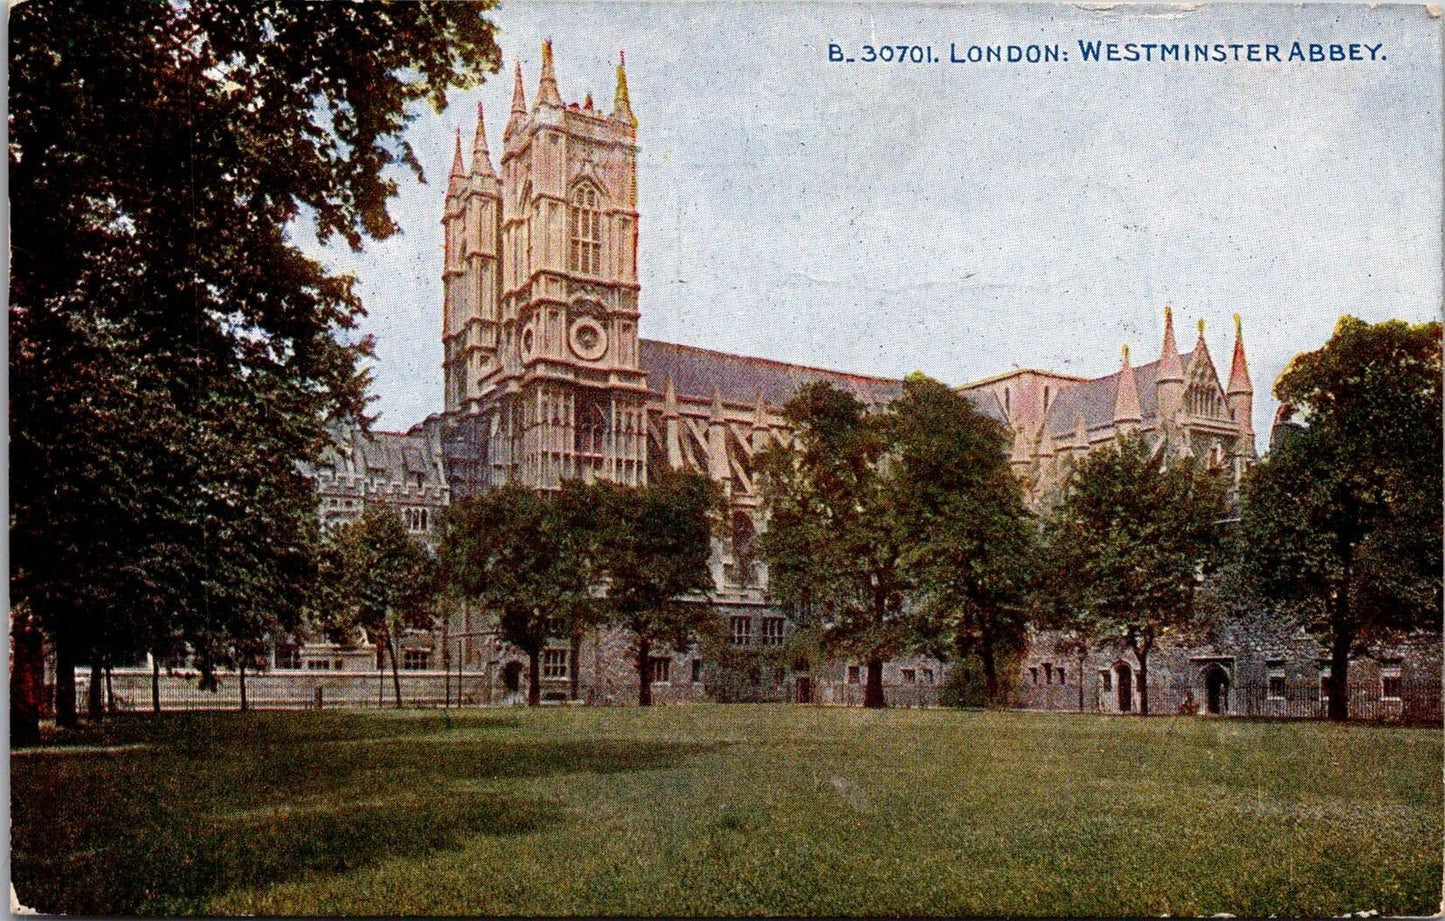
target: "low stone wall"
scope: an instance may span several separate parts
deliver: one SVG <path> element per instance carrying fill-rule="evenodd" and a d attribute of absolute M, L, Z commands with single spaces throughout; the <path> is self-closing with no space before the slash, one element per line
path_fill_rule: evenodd
<path fill-rule="evenodd" d="M 299 709 L 345 707 L 391 707 L 396 704 L 392 673 L 375 671 L 338 671 L 281 670 L 246 674 L 247 705 L 257 709 Z M 479 706 L 525 703 L 525 691 L 507 695 L 496 677 L 468 672 L 460 676 L 439 671 L 401 671 L 399 676 L 404 707 Z M 240 678 L 235 672 L 221 672 L 219 689 L 213 692 L 199 690 L 194 672 L 180 672 L 159 677 L 159 694 L 162 710 L 201 709 L 240 709 Z M 151 672 L 145 668 L 113 670 L 110 686 L 117 710 L 149 710 L 152 705 Z M 84 705 L 89 675 L 77 676 L 77 699 Z"/>

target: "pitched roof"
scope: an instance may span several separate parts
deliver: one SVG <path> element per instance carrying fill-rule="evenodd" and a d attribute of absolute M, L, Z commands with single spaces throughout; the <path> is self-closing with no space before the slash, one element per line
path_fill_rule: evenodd
<path fill-rule="evenodd" d="M 1045 430 L 1056 437 L 1062 435 L 1072 436 L 1081 415 L 1088 429 L 1113 425 L 1118 386 L 1119 372 L 1107 376 L 1086 381 L 1061 391 L 1051 404 L 1045 418 Z M 1159 361 L 1138 366 L 1134 370 L 1142 419 L 1146 423 L 1157 416 L 1157 394 L 1156 383 Z M 1192 359 L 1193 352 L 1180 356 L 1185 365 Z"/>
<path fill-rule="evenodd" d="M 884 405 L 902 393 L 902 380 L 826 370 L 772 360 L 724 353 L 691 346 L 641 339 L 639 343 L 639 363 L 647 378 L 650 392 L 662 395 L 670 378 L 679 396 L 710 401 L 715 390 L 724 402 L 752 406 L 761 394 L 767 405 L 782 406 L 805 384 L 824 379 L 869 406 Z"/>

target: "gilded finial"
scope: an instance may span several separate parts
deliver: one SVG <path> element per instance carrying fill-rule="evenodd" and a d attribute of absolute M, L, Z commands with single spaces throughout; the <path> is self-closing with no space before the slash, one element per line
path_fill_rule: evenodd
<path fill-rule="evenodd" d="M 1205 321 L 1201 319 L 1197 321 L 1197 326 L 1200 337 L 1204 337 L 1205 325 Z"/>
<path fill-rule="evenodd" d="M 1129 345 L 1126 343 L 1121 346 L 1121 355 L 1123 363 L 1127 365 L 1129 361 Z"/>
<path fill-rule="evenodd" d="M 1233 316 L 1236 337 L 1237 339 L 1242 338 L 1242 326 L 1241 315 L 1236 312 Z"/>

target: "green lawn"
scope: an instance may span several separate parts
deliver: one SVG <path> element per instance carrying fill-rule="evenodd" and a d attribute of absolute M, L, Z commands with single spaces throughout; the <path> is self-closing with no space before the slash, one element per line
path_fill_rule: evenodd
<path fill-rule="evenodd" d="M 128 718 L 108 728 L 102 744 L 12 755 L 12 877 L 21 902 L 44 911 L 92 914 L 927 914 L 1336 914 L 1371 909 L 1390 915 L 1438 911 L 1442 868 L 1442 748 L 1440 731 L 1363 726 L 939 711 L 866 711 L 775 706 L 698 706 L 641 710 L 544 709 L 477 712 L 190 714 Z"/>

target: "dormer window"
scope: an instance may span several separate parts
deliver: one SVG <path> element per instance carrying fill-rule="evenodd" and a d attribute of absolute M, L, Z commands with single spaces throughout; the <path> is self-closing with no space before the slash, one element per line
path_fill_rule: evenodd
<path fill-rule="evenodd" d="M 595 188 L 584 184 L 573 192 L 571 202 L 571 231 L 569 257 L 570 271 L 585 275 L 599 275 L 601 270 L 601 218 L 598 195 Z"/>

